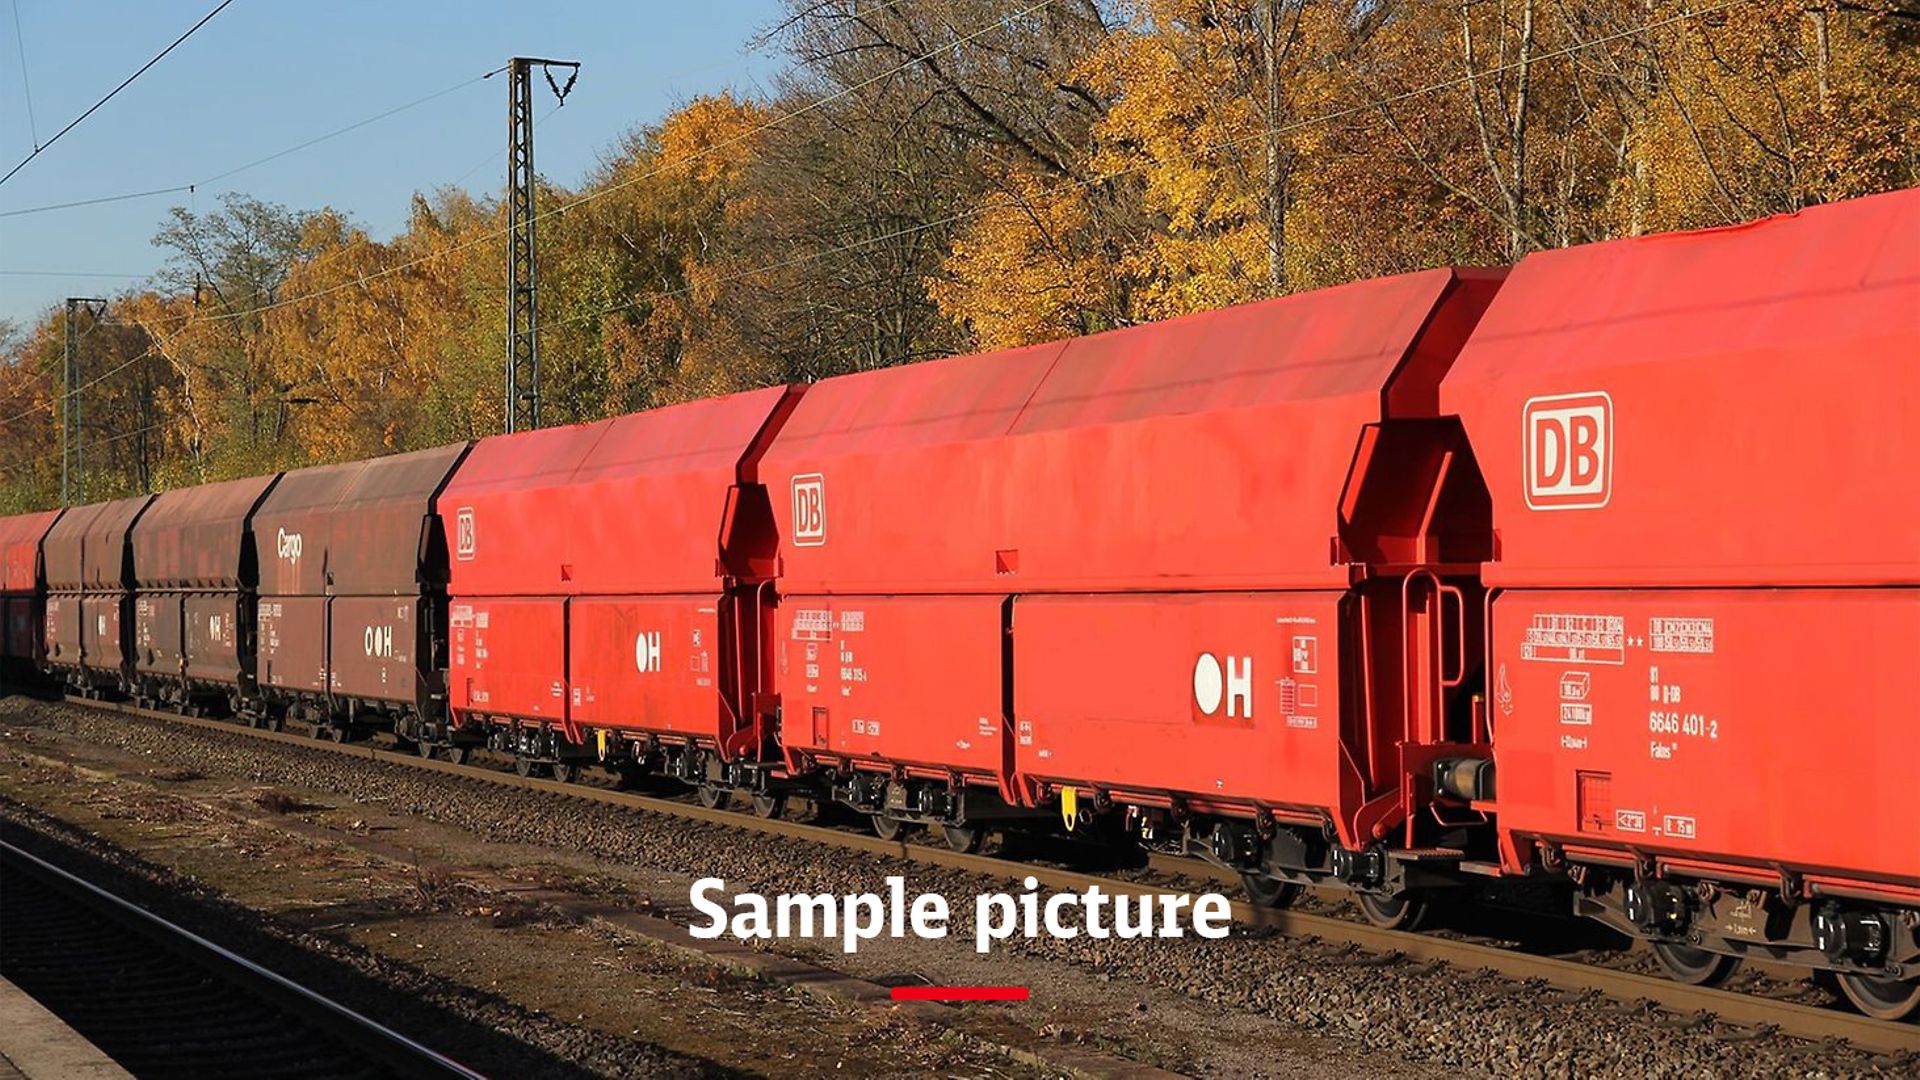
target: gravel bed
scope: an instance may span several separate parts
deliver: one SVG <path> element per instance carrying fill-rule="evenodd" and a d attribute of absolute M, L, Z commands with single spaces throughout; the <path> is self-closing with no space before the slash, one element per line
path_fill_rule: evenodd
<path fill-rule="evenodd" d="M 1371 1053 L 1461 1072 L 1507 1076 L 1760 1077 L 1913 1076 L 1917 1062 L 1752 1033 L 1590 994 L 1572 994 L 1451 967 L 1384 960 L 1314 941 L 1240 932 L 1223 941 L 1007 940 L 998 945 L 999 954 L 1064 962 L 1115 987 L 1149 986 L 1183 994 L 1218 1007 L 1264 1014 L 1309 1032 L 1343 1038 Z M 920 944 L 950 949 L 955 966 L 972 964 L 971 913 L 977 892 L 1007 889 L 1005 882 L 783 838 L 420 772 L 398 764 L 340 757 L 315 749 L 263 744 L 241 732 L 226 734 L 14 698 L 0 701 L 0 724 L 40 725 L 175 766 L 327 791 L 349 800 L 466 829 L 490 842 L 572 850 L 592 857 L 697 877 L 724 868 L 730 891 L 839 893 L 876 890 L 886 874 L 905 874 L 911 891 L 943 891 L 953 912 L 954 939 Z M 831 958 L 843 970 L 855 959 Z"/>
<path fill-rule="evenodd" d="M 625 1039 L 577 1026 L 523 1008 L 503 998 L 467 987 L 317 934 L 292 933 L 257 914 L 224 901 L 196 883 L 27 808 L 0 801 L 0 830 L 8 841 L 142 905 L 179 925 L 234 949 L 250 959 L 454 1057 L 471 1068 L 496 1076 L 681 1078 L 735 1075 L 728 1070 L 636 1039 Z"/>

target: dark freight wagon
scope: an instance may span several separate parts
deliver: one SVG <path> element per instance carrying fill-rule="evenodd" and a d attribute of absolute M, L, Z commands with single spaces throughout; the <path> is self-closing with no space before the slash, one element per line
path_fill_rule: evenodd
<path fill-rule="evenodd" d="M 254 692 L 254 592 L 258 579 L 258 561 L 248 524 L 251 515 L 278 477 L 265 476 L 181 489 L 159 495 L 134 527 L 133 665 L 138 697 L 187 705 L 195 696 L 223 698 L 235 712 Z"/>
<path fill-rule="evenodd" d="M 129 660 L 132 618 L 132 557 L 129 533 L 153 497 L 144 495 L 70 509 L 53 525 L 42 544 L 48 586 L 45 607 L 45 667 L 82 692 L 126 689 L 130 682 Z"/>
<path fill-rule="evenodd" d="M 258 613 L 259 684 L 264 701 L 275 716 L 290 711 L 324 723 L 343 738 L 357 724 L 392 717 L 404 733 L 416 733 L 421 722 L 437 722 L 444 712 L 445 589 L 447 560 L 434 500 L 468 447 L 459 444 L 367 461 L 286 472 L 253 516 L 252 533 L 260 561 Z"/>

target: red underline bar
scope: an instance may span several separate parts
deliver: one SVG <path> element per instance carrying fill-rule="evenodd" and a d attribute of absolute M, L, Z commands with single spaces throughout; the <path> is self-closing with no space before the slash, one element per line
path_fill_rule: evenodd
<path fill-rule="evenodd" d="M 907 986 L 891 988 L 891 999 L 897 1001 L 1024 1001 L 1030 998 L 1030 989 L 1025 987 L 962 987 Z"/>

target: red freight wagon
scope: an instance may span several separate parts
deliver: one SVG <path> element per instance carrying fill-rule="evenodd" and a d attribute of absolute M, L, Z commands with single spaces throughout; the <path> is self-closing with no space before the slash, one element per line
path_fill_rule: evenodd
<path fill-rule="evenodd" d="M 500 722 L 498 741 L 515 752 L 523 770 L 542 762 L 564 777 L 580 760 L 655 765 L 704 786 L 711 802 L 724 784 L 765 791 L 764 763 L 774 759 L 764 641 L 770 630 L 775 543 L 767 497 L 756 476 L 757 458 L 799 392 L 774 388 L 664 408 L 589 425 L 489 438 L 477 444 L 441 499 L 451 563 L 449 692 L 455 719 Z"/>
<path fill-rule="evenodd" d="M 130 683 L 129 659 L 131 618 L 131 529 L 152 498 L 145 495 L 68 509 L 49 530 L 43 544 L 48 591 L 45 612 L 46 664 L 83 693 L 123 689 Z"/>
<path fill-rule="evenodd" d="M 41 660 L 44 616 L 40 598 L 41 565 L 40 543 L 62 512 L 56 510 L 0 518 L 0 676 L 22 676 L 34 670 Z"/>
<path fill-rule="evenodd" d="M 133 530 L 135 596 L 133 635 L 138 696 L 187 705 L 197 691 L 225 698 L 236 713 L 255 694 L 254 595 L 258 580 L 258 560 L 248 519 L 278 478 L 271 475 L 174 490 L 157 496 Z"/>
<path fill-rule="evenodd" d="M 434 499 L 468 447 L 459 444 L 360 462 L 309 468 L 284 474 L 256 511 L 251 526 L 260 560 L 258 619 L 260 686 L 274 709 L 289 709 L 327 726 L 340 738 L 383 717 L 394 718 L 403 735 L 421 735 L 421 725 L 438 723 L 444 705 L 445 557 Z"/>
<path fill-rule="evenodd" d="M 1467 576 L 1486 551 L 1485 497 L 1456 423 L 1434 419 L 1438 381 L 1499 282 L 1498 273 L 1438 270 L 1285 298 L 1072 341 L 830 380 L 810 389 L 766 459 L 785 534 L 780 659 L 789 751 L 871 777 L 848 784 L 870 809 L 954 825 L 953 842 L 975 843 L 988 789 L 1030 807 L 1062 791 L 1190 822 L 1232 866 L 1285 881 L 1339 869 L 1371 887 L 1399 882 L 1375 845 L 1415 841 L 1412 816 L 1432 795 L 1415 783 L 1439 756 L 1472 752 L 1471 716 L 1458 686 L 1478 647 L 1455 585 L 1440 586 L 1435 572 Z M 1446 694 L 1409 691 L 1409 675 L 1448 678 Z"/>
<path fill-rule="evenodd" d="M 1486 566 L 1499 819 L 1509 867 L 1571 866 L 1584 885 L 1581 909 L 1655 941 L 1672 971 L 1700 981 L 1724 977 L 1734 956 L 1757 955 L 1837 967 L 1863 1009 L 1884 1013 L 1920 1006 L 1920 957 L 1911 930 L 1920 905 L 1920 788 L 1912 759 L 1912 678 L 1920 646 L 1920 362 L 1920 192 L 1907 190 L 1728 229 L 1616 242 L 1530 256 L 1514 272 L 1446 381 L 1442 403 L 1468 425 L 1493 497 L 1500 557 Z"/>

